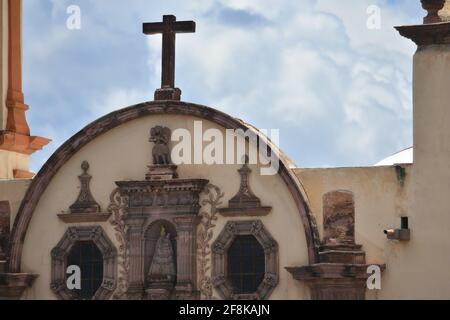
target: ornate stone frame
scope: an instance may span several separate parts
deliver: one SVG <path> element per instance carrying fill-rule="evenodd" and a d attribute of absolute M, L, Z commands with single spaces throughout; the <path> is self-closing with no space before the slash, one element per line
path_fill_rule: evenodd
<path fill-rule="evenodd" d="M 218 291 L 222 298 L 229 300 L 252 299 L 263 300 L 268 298 L 278 283 L 279 281 L 279 270 L 278 247 L 277 243 L 266 229 L 260 220 L 252 220 L 248 221 L 229 221 L 226 225 L 213 244 L 212 249 L 212 273 L 213 285 Z M 257 291 L 253 294 L 245 295 L 234 294 L 232 288 L 227 278 L 227 253 L 228 249 L 234 240 L 238 235 L 253 235 L 264 248 L 265 256 L 265 276 Z"/>
<path fill-rule="evenodd" d="M 56 247 L 51 252 L 52 263 L 51 268 L 51 290 L 57 295 L 59 299 L 65 300 L 69 300 L 74 298 L 72 293 L 66 287 L 66 281 L 67 257 L 74 244 L 78 241 L 93 241 L 101 252 L 103 256 L 103 281 L 101 286 L 96 293 L 93 300 L 107 300 L 113 293 L 116 287 L 117 281 L 117 250 L 106 234 L 100 226 L 89 226 L 87 227 L 70 227 L 66 232 Z"/>

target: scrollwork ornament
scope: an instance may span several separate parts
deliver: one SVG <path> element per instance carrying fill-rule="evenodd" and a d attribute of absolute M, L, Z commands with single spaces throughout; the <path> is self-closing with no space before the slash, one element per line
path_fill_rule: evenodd
<path fill-rule="evenodd" d="M 213 229 L 217 220 L 218 207 L 223 203 L 221 201 L 224 196 L 219 187 L 209 184 L 205 188 L 204 193 L 207 197 L 201 202 L 202 206 L 202 209 L 200 213 L 201 219 L 198 231 L 197 240 L 198 238 L 198 250 L 199 254 L 198 258 L 199 266 L 199 289 L 203 299 L 209 300 L 213 299 L 213 282 L 210 275 L 211 267 L 211 241 L 213 237 Z"/>
<path fill-rule="evenodd" d="M 118 257 L 119 275 L 117 288 L 113 296 L 113 299 L 122 299 L 127 291 L 128 287 L 129 259 L 126 237 L 127 233 L 127 227 L 123 218 L 126 213 L 126 209 L 128 202 L 128 196 L 121 195 L 119 187 L 111 193 L 110 200 L 110 204 L 107 211 L 112 213 L 110 220 L 110 222 L 115 231 L 115 237 L 119 244 L 118 253 Z"/>

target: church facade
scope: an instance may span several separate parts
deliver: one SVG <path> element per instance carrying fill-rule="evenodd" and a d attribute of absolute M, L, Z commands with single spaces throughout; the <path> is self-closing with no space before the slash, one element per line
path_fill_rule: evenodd
<path fill-rule="evenodd" d="M 400 34 L 419 45 L 414 60 L 414 163 L 375 167 L 314 169 L 298 168 L 260 131 L 247 123 L 207 106 L 181 101 L 181 90 L 175 87 L 175 33 L 196 32 L 194 21 L 177 21 L 174 16 L 164 16 L 162 22 L 144 24 L 144 34 L 163 33 L 162 82 L 152 101 L 125 107 L 102 117 L 82 129 L 59 148 L 35 176 L 29 172 L 28 157 L 50 143 L 48 139 L 31 135 L 25 118 L 26 106 L 21 84 L 21 0 L 1 0 L 0 11 L 2 101 L 0 119 L 0 299 L 121 299 L 144 300 L 177 299 L 223 299 L 246 300 L 285 299 L 450 299 L 450 220 L 448 196 L 450 192 L 450 131 L 448 127 L 450 92 L 445 88 L 450 79 L 450 27 L 446 14 L 449 1 L 421 1 L 428 14 L 421 25 L 396 27 Z M 232 161 L 203 161 L 211 146 Z M 217 143 L 220 136 L 230 143 Z"/>

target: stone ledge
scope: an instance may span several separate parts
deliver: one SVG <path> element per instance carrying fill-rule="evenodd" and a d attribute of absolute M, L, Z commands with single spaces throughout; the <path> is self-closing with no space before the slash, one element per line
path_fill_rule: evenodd
<path fill-rule="evenodd" d="M 218 211 L 222 216 L 227 217 L 237 217 L 248 216 L 252 217 L 259 216 L 266 216 L 271 212 L 272 208 L 273 207 L 250 207 L 246 208 L 246 207 L 237 208 L 231 207 L 227 207 L 229 208 L 219 208 Z"/>
<path fill-rule="evenodd" d="M 20 299 L 23 293 L 26 289 L 31 287 L 34 281 L 38 276 L 34 274 L 24 274 L 22 273 L 18 274 L 4 273 L 0 273 L 0 299 Z"/>
<path fill-rule="evenodd" d="M 366 291 L 366 282 L 370 275 L 367 271 L 369 264 L 350 264 L 328 263 L 320 263 L 301 267 L 286 267 L 285 269 L 292 274 L 294 279 L 305 282 L 311 290 L 311 299 L 316 300 L 364 300 Z M 383 272 L 386 267 L 385 265 L 378 265 Z"/>
<path fill-rule="evenodd" d="M 373 264 L 351 264 L 329 263 L 320 263 L 306 266 L 298 267 L 286 267 L 286 270 L 291 273 L 296 280 L 304 280 L 304 281 L 329 278 L 330 279 L 342 279 L 347 278 L 366 279 L 370 276 L 367 272 L 367 268 Z M 383 272 L 386 268 L 386 265 L 382 265 L 374 264 L 379 266 Z"/>
<path fill-rule="evenodd" d="M 29 136 L 16 133 L 8 131 L 2 131 L 0 134 L 0 150 L 3 150 L 15 152 L 23 154 L 30 155 L 39 150 L 40 150 L 52 140 L 41 137 L 35 136 Z"/>
<path fill-rule="evenodd" d="M 68 223 L 82 223 L 99 222 L 103 222 L 107 221 L 110 217 L 112 213 L 70 213 L 68 214 L 58 214 L 58 216 L 63 222 Z"/>
<path fill-rule="evenodd" d="M 411 40 L 419 46 L 433 45 L 437 45 L 450 44 L 450 22 L 441 22 L 443 23 L 438 23 L 419 25 L 404 26 L 400 26 L 394 27 L 400 34 L 402 36 Z"/>

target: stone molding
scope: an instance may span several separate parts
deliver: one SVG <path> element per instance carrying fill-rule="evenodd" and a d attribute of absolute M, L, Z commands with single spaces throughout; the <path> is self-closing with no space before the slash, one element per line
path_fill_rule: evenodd
<path fill-rule="evenodd" d="M 230 300 L 240 300 L 244 299 L 259 300 L 264 300 L 268 298 L 279 282 L 279 270 L 278 245 L 264 226 L 260 220 L 252 220 L 248 221 L 229 221 L 212 245 L 212 283 L 223 299 Z M 227 278 L 227 252 L 234 240 L 238 235 L 253 235 L 264 249 L 265 257 L 265 277 L 255 293 L 243 295 L 233 293 L 233 289 L 231 284 Z"/>
<path fill-rule="evenodd" d="M 106 234 L 100 226 L 92 226 L 88 227 L 69 227 L 66 232 L 58 244 L 51 252 L 51 289 L 59 299 L 64 300 L 76 299 L 72 292 L 66 288 L 66 282 L 67 257 L 75 243 L 79 241 L 93 241 L 101 252 L 103 257 L 103 280 L 102 284 L 93 297 L 94 300 L 106 300 L 110 298 L 116 288 L 117 280 L 117 250 Z"/>
<path fill-rule="evenodd" d="M 400 35 L 413 41 L 419 47 L 431 45 L 443 45 L 450 44 L 450 22 L 441 22 L 441 23 L 418 25 L 404 26 L 400 26 L 394 27 L 400 34 Z"/>
<path fill-rule="evenodd" d="M 3 150 L 15 152 L 23 154 L 30 155 L 37 151 L 42 150 L 43 147 L 48 144 L 51 140 L 45 138 L 34 136 L 25 135 L 9 131 L 0 132 L 0 149 Z"/>
<path fill-rule="evenodd" d="M 335 263 L 323 263 L 300 267 L 287 267 L 286 270 L 291 273 L 294 279 L 299 280 L 307 284 L 311 291 L 311 300 L 365 300 L 366 286 L 366 282 L 370 275 L 367 272 L 369 265 L 365 264 L 352 264 L 354 265 Z M 385 265 L 379 265 L 381 271 L 385 270 Z"/>

